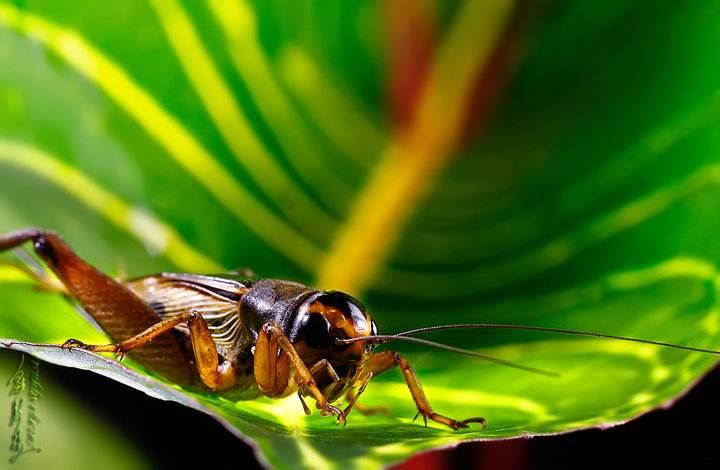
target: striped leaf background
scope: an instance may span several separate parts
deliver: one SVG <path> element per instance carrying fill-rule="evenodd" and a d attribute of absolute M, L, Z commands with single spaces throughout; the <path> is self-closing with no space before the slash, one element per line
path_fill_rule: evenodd
<path fill-rule="evenodd" d="M 248 266 L 263 276 L 288 279 L 350 292 L 364 299 L 384 332 L 440 323 L 479 321 L 510 322 L 580 329 L 710 347 L 720 344 L 720 311 L 717 306 L 720 204 L 719 31 L 720 6 L 707 1 L 514 2 L 510 0 L 297 2 L 288 0 L 59 2 L 0 1 L 0 231 L 38 225 L 59 231 L 84 257 L 109 273 L 137 275 L 162 270 L 213 272 Z M 561 432 L 625 421 L 674 398 L 714 365 L 713 357 L 618 342 L 541 335 L 471 331 L 436 335 L 436 339 L 529 365 L 562 372 L 560 378 L 546 378 L 446 353 L 405 347 L 436 410 L 460 418 L 481 414 L 489 420 L 489 429 L 450 430 L 413 423 L 414 407 L 399 374 L 388 373 L 368 386 L 364 404 L 390 406 L 391 416 L 351 416 L 348 428 L 337 428 L 331 418 L 304 415 L 295 398 L 234 403 L 168 388 L 141 373 L 92 357 L 30 347 L 30 353 L 80 369 L 101 367 L 128 385 L 208 411 L 258 444 L 265 460 L 274 466 L 371 467 L 403 460 L 417 451 L 464 441 Z M 11 266 L 0 266 L 0 337 L 36 342 L 61 342 L 69 337 L 103 341 L 63 300 L 33 290 L 28 279 Z"/>

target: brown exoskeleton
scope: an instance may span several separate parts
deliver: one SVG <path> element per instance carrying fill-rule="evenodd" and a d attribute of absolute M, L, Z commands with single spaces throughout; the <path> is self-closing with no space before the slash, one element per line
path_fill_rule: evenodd
<path fill-rule="evenodd" d="M 89 345 L 70 339 L 63 346 L 97 352 L 110 352 L 122 356 L 127 353 L 147 368 L 180 385 L 191 386 L 198 383 L 212 391 L 227 393 L 240 398 L 251 398 L 260 394 L 275 398 L 297 393 L 307 414 L 311 413 L 303 397 L 312 397 L 323 415 L 333 415 L 343 424 L 353 407 L 365 411 L 355 402 L 373 377 L 391 368 L 399 366 L 420 416 L 457 430 L 475 422 L 485 427 L 485 418 L 475 417 L 458 420 L 436 413 L 431 407 L 411 366 L 403 356 L 393 351 L 374 352 L 376 344 L 394 340 L 412 341 L 476 356 L 502 364 L 544 374 L 553 374 L 499 359 L 410 336 L 433 330 L 455 328 L 493 328 L 520 329 L 600 337 L 653 344 L 687 350 L 718 354 L 718 351 L 633 338 L 563 329 L 513 325 L 483 324 L 446 325 L 417 329 L 394 335 L 378 335 L 375 323 L 359 301 L 344 293 L 318 290 L 293 282 L 269 279 L 249 280 L 233 275 L 216 276 L 162 273 L 120 282 L 102 273 L 84 261 L 55 233 L 36 229 L 25 229 L 0 236 L 0 253 L 31 241 L 35 251 L 58 277 L 64 287 L 64 293 L 78 302 L 110 337 L 115 344 Z M 342 410 L 334 404 L 344 395 L 347 403 Z"/>
<path fill-rule="evenodd" d="M 197 377 L 208 390 L 223 392 L 242 392 L 247 399 L 259 393 L 275 398 L 297 393 L 302 400 L 305 395 L 312 397 L 321 413 L 334 415 L 343 423 L 372 376 L 397 366 L 401 369 L 420 414 L 425 418 L 458 429 L 474 422 L 484 425 L 484 418 L 457 420 L 433 412 L 413 370 L 404 357 L 392 351 L 373 353 L 374 341 L 359 341 L 346 344 L 337 340 L 371 337 L 377 334 L 375 323 L 359 301 L 344 293 L 322 291 L 289 281 L 266 279 L 251 281 L 239 279 L 235 276 L 212 276 L 162 273 L 121 282 L 107 276 L 85 262 L 55 233 L 34 229 L 26 229 L 0 236 L 0 252 L 31 241 L 34 249 L 61 281 L 70 297 L 76 299 L 116 344 L 90 345 L 69 339 L 64 346 L 97 352 L 128 353 L 142 365 L 180 385 L 192 385 Z M 345 394 L 348 404 L 342 410 L 332 404 Z M 303 401 L 305 412 L 310 411 Z"/>

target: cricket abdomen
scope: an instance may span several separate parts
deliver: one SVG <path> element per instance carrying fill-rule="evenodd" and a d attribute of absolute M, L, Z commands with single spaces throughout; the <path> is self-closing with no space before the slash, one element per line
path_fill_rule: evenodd
<path fill-rule="evenodd" d="M 47 261 L 48 265 L 63 282 L 70 292 L 111 338 L 115 342 L 120 342 L 158 323 L 161 319 L 157 313 L 134 293 L 118 282 L 93 267 L 78 257 L 59 236 L 51 232 L 39 232 L 33 239 L 36 252 Z M 193 383 L 193 373 L 177 340 L 171 335 L 164 335 L 145 347 L 130 352 L 130 356 L 144 366 L 178 384 L 186 385 Z M 122 316 L 117 314 L 122 311 Z"/>

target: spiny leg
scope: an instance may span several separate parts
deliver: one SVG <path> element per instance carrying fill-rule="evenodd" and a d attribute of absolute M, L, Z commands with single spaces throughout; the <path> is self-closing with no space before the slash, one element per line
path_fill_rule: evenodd
<path fill-rule="evenodd" d="M 321 371 L 325 370 L 334 382 L 338 382 L 340 379 L 335 370 L 329 362 L 325 359 L 321 359 L 313 365 L 310 369 L 310 373 L 314 378 Z M 311 411 L 304 399 L 302 390 L 298 390 L 297 395 L 300 401 L 304 411 L 307 416 L 311 415 Z"/>
<path fill-rule="evenodd" d="M 347 425 L 347 417 L 352 410 L 357 409 L 362 415 L 369 415 L 379 413 L 388 414 L 389 410 L 385 407 L 366 407 L 356 402 L 364 391 L 367 385 L 373 376 L 373 373 L 367 373 L 356 393 L 353 389 L 348 390 L 345 396 L 348 404 L 343 411 L 344 417 L 341 422 Z M 340 379 L 335 370 L 327 359 L 321 359 L 310 368 L 311 376 L 316 377 L 319 372 L 325 369 L 333 382 L 338 382 Z M 308 415 L 310 411 L 299 393 L 303 407 Z"/>
<path fill-rule="evenodd" d="M 87 344 L 75 339 L 68 339 L 62 346 L 63 348 L 74 349 L 82 349 L 88 351 L 99 353 L 116 353 L 121 360 L 126 353 L 134 349 L 149 343 L 158 336 L 171 330 L 177 325 L 188 322 L 192 315 L 188 313 L 168 318 L 155 324 L 143 331 L 121 342 L 101 345 L 93 345 Z"/>
<path fill-rule="evenodd" d="M 67 348 L 78 348 L 89 351 L 101 353 L 106 352 L 118 354 L 121 359 L 128 351 L 144 346 L 159 336 L 168 332 L 178 325 L 185 323 L 188 327 L 197 370 L 202 382 L 213 391 L 224 390 L 233 386 L 236 380 L 235 368 L 229 361 L 219 362 L 218 353 L 207 324 L 200 314 L 193 312 L 174 316 L 161 321 L 141 332 L 119 343 L 102 345 L 88 345 L 72 338 L 62 345 Z"/>
<path fill-rule="evenodd" d="M 158 314 L 140 298 L 120 283 L 96 269 L 82 259 L 56 233 L 30 228 L 0 235 L 0 252 L 15 248 L 27 242 L 31 242 L 35 252 L 55 274 L 67 290 L 67 297 L 77 301 L 115 342 L 121 342 L 130 338 L 140 331 L 146 330 L 160 321 Z M 145 347 L 131 353 L 136 360 L 150 369 L 178 384 L 192 384 L 193 374 L 181 346 L 175 338 L 170 335 L 163 335 Z"/>
<path fill-rule="evenodd" d="M 344 421 L 344 414 L 340 409 L 330 404 L 327 399 L 318 388 L 312 373 L 302 360 L 290 341 L 285 335 L 280 327 L 271 323 L 265 323 L 261 329 L 256 344 L 254 356 L 254 370 L 256 382 L 262 393 L 270 397 L 283 396 L 288 386 L 290 375 L 290 364 L 295 370 L 295 378 L 300 394 L 309 393 L 316 401 L 316 405 L 323 415 L 334 414 L 339 422 Z"/>
<path fill-rule="evenodd" d="M 361 379 L 361 384 L 355 392 L 352 388 L 346 392 L 346 399 L 349 403 L 343 411 L 347 417 L 352 410 L 355 409 L 362 414 L 366 416 L 376 414 L 389 414 L 389 409 L 386 407 L 367 407 L 358 402 L 358 400 L 370 381 L 374 375 L 371 371 L 370 373 L 365 374 L 364 379 Z"/>
<path fill-rule="evenodd" d="M 340 379 L 332 365 L 325 359 L 321 359 L 313 365 L 310 369 L 310 373 L 314 378 L 321 370 L 325 369 L 333 382 L 338 382 Z"/>
<path fill-rule="evenodd" d="M 416 417 L 422 414 L 426 427 L 428 419 L 447 426 L 455 430 L 468 427 L 468 423 L 479 423 L 484 429 L 486 426 L 486 420 L 481 417 L 475 417 L 462 420 L 456 420 L 434 412 L 413 369 L 405 358 L 399 354 L 393 351 L 387 351 L 374 354 L 368 359 L 364 369 L 376 376 L 377 375 L 396 366 L 400 368 L 412 397 L 418 409 L 418 413 Z"/>
<path fill-rule="evenodd" d="M 362 413 L 361 408 L 358 403 L 356 403 L 360 396 L 364 391 L 373 376 L 373 372 L 369 372 L 361 379 L 361 383 L 356 393 L 354 393 L 352 388 L 346 392 L 346 399 L 348 400 L 348 404 L 343 411 L 346 417 L 348 416 L 351 411 L 355 408 Z"/>
<path fill-rule="evenodd" d="M 301 403 L 304 412 L 306 416 L 310 416 L 311 415 L 311 411 L 306 402 L 302 394 L 302 391 L 298 390 L 297 395 Z"/>

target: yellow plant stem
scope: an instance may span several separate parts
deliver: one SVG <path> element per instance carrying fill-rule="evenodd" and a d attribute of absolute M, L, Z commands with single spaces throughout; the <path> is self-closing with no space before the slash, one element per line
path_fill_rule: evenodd
<path fill-rule="evenodd" d="M 411 126 L 388 146 L 365 187 L 361 190 L 347 221 L 337 234 L 331 250 L 318 271 L 318 285 L 359 294 L 368 284 L 432 182 L 434 176 L 450 162 L 464 123 L 466 108 L 477 74 L 489 60 L 512 11 L 512 0 L 469 0 L 458 12 L 455 21 L 438 51 L 421 95 L 418 107 Z"/>

